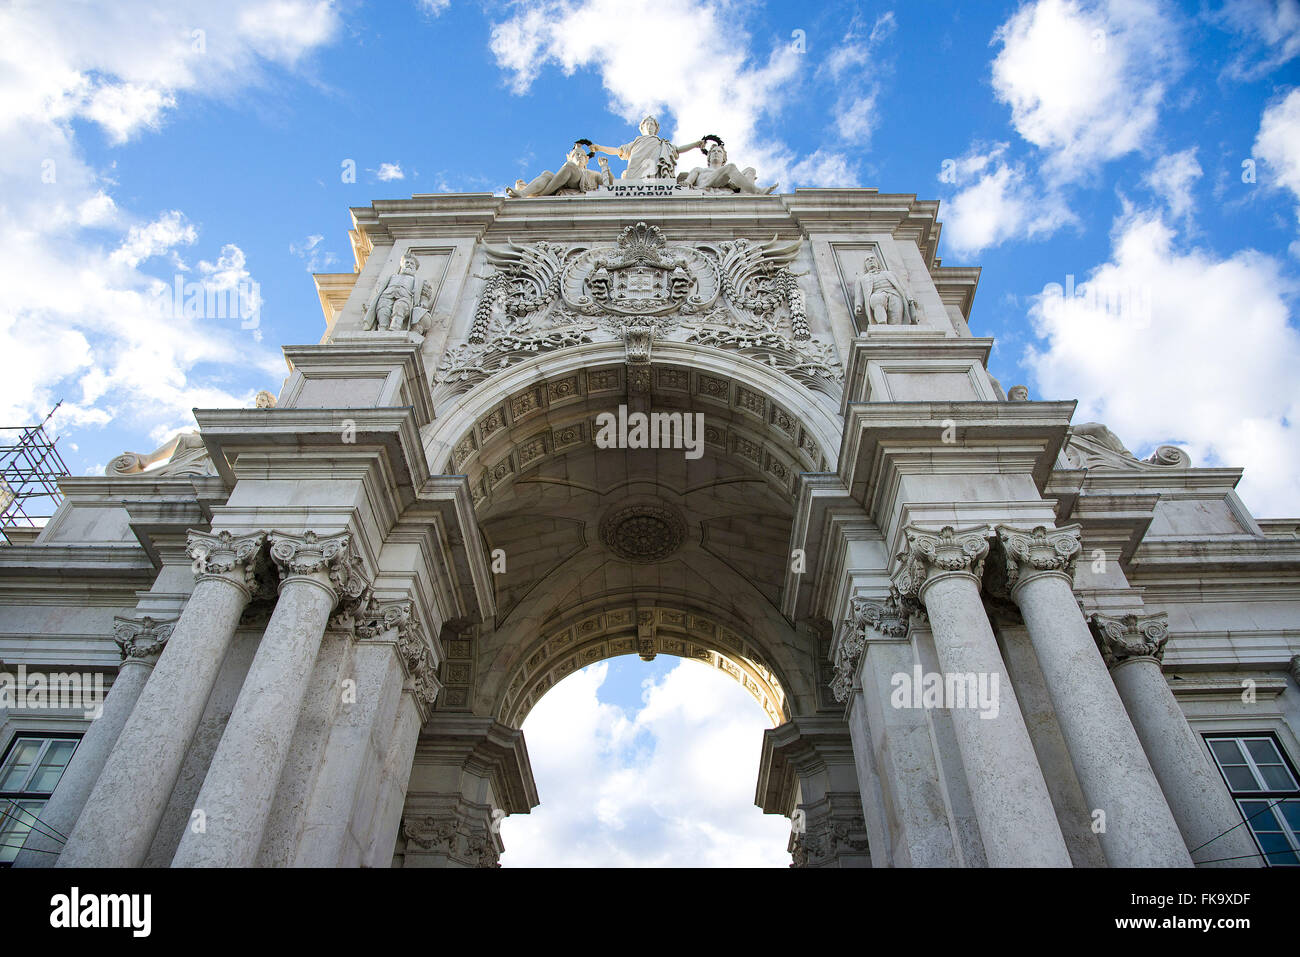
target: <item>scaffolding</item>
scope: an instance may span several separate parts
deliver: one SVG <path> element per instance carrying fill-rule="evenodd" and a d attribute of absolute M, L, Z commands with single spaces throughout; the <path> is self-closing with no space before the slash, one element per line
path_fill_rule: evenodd
<path fill-rule="evenodd" d="M 70 474 L 56 447 L 58 436 L 51 438 L 46 431 L 46 426 L 61 404 L 60 401 L 40 424 L 32 426 L 0 427 L 0 532 L 7 544 L 14 544 L 20 529 L 39 529 L 54 513 L 63 497 L 58 485 L 58 479 Z M 28 541 L 29 535 L 22 535 L 21 540 Z"/>

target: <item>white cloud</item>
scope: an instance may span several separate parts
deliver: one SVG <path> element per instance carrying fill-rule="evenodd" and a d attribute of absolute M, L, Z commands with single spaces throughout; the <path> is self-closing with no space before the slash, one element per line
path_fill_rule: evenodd
<path fill-rule="evenodd" d="M 1267 164 L 1271 182 L 1290 190 L 1300 201 L 1300 88 L 1296 88 L 1281 100 L 1270 105 L 1262 114 L 1259 132 L 1254 144 L 1254 155 Z"/>
<path fill-rule="evenodd" d="M 1176 153 L 1162 156 L 1144 180 L 1164 201 L 1172 217 L 1176 219 L 1185 219 L 1193 210 L 1196 204 L 1191 190 L 1203 172 L 1196 158 L 1197 148 L 1192 147 Z"/>
<path fill-rule="evenodd" d="M 290 253 L 298 257 L 304 261 L 307 271 L 312 273 L 321 272 L 338 261 L 334 254 L 323 249 L 321 245 L 324 240 L 323 234 L 312 234 L 299 243 L 290 243 L 289 248 Z"/>
<path fill-rule="evenodd" d="M 418 5 L 422 12 L 431 17 L 437 17 L 450 6 L 450 0 L 418 0 Z"/>
<path fill-rule="evenodd" d="M 1227 0 L 1219 10 L 1209 16 L 1246 40 L 1245 49 L 1228 64 L 1224 71 L 1229 77 L 1248 81 L 1258 78 L 1300 55 L 1300 0 Z"/>
<path fill-rule="evenodd" d="M 996 31 L 993 42 L 1002 45 L 991 67 L 995 95 L 1012 109 L 1012 123 L 1022 137 L 1047 152 L 1045 171 L 1050 179 L 1066 182 L 1085 177 L 1102 163 L 1142 148 L 1155 128 L 1166 90 L 1180 72 L 1178 32 L 1156 0 L 1112 0 L 1086 5 L 1075 0 L 1041 0 L 1021 7 Z"/>
<path fill-rule="evenodd" d="M 191 408 L 247 405 L 253 391 L 238 381 L 253 375 L 277 380 L 284 375 L 282 359 L 256 344 L 257 328 L 241 328 L 240 319 L 190 316 L 157 309 L 159 290 L 173 287 L 177 273 L 189 271 L 178 253 L 199 243 L 198 228 L 178 209 L 141 215 L 118 205 L 111 180 L 89 166 L 76 139 L 74 121 L 96 123 L 114 144 L 160 126 L 186 95 L 224 97 L 263 80 L 268 65 L 292 66 L 338 31 L 337 13 L 331 2 L 230 0 L 215 21 L 212 6 L 197 0 L 162 5 L 120 0 L 114 3 L 79 7 L 74 17 L 58 4 L 10 4 L 0 7 L 0 230 L 10 239 L 0 260 L 0 329 L 10 361 L 25 374 L 0 381 L 0 415 L 11 421 L 39 420 L 59 398 L 58 428 L 116 426 L 120 431 L 157 438 L 193 423 Z M 240 246 L 226 242 L 214 262 L 202 261 L 192 280 L 205 290 L 231 289 L 253 281 Z"/>
<path fill-rule="evenodd" d="M 385 182 L 404 179 L 405 175 L 399 163 L 386 163 L 381 164 L 376 174 L 377 178 L 381 181 Z"/>
<path fill-rule="evenodd" d="M 863 36 L 859 18 L 855 16 L 841 44 L 835 48 L 827 59 L 826 67 L 839 93 L 833 112 L 838 133 L 843 140 L 862 145 L 869 143 L 872 134 L 878 126 L 878 105 L 882 90 L 881 78 L 892 71 L 882 61 L 880 49 L 883 43 L 897 28 L 896 18 L 891 10 L 879 15 L 867 35 Z"/>
<path fill-rule="evenodd" d="M 1045 238 L 1064 225 L 1076 222 L 1076 218 L 1055 193 L 1037 191 L 1031 184 L 1023 164 L 1007 162 L 1008 143 L 999 143 L 987 148 L 976 147 L 971 153 L 954 161 L 950 169 L 952 178 L 961 188 L 945 205 L 942 237 L 951 255 L 968 257 L 1008 240 Z"/>
<path fill-rule="evenodd" d="M 541 804 L 528 815 L 508 817 L 502 824 L 504 866 L 789 866 L 787 818 L 763 814 L 753 803 L 762 732 L 769 724 L 755 701 L 736 682 L 698 662 L 682 661 L 659 681 L 645 685 L 642 707 L 631 715 L 599 698 L 612 663 L 604 661 L 569 677 L 548 692 L 523 723 Z"/>
<path fill-rule="evenodd" d="M 510 73 L 512 90 L 522 95 L 547 63 L 557 64 L 567 75 L 588 67 L 597 71 L 610 98 L 609 108 L 629 125 L 574 132 L 613 147 L 632 138 L 632 131 L 645 113 L 670 113 L 675 121 L 674 142 L 692 141 L 710 131 L 725 138 L 730 159 L 741 167 L 756 166 L 762 183 L 779 180 L 788 188 L 799 180 L 793 171 L 800 161 L 786 145 L 760 136 L 759 120 L 778 114 L 801 75 L 802 56 L 787 44 L 777 44 L 765 61 L 750 56 L 749 36 L 739 24 L 743 8 L 716 0 L 523 0 L 509 19 L 492 26 L 491 49 L 499 65 Z M 681 168 L 690 168 L 691 161 L 683 156 Z"/>
<path fill-rule="evenodd" d="M 1300 335 L 1290 321 L 1287 307 L 1298 291 L 1275 258 L 1246 249 L 1224 259 L 1205 249 L 1176 249 L 1176 234 L 1156 211 L 1140 211 L 1117 224 L 1111 259 L 1093 270 L 1087 280 L 1099 296 L 1064 307 L 1051 295 L 1038 296 L 1030 316 L 1045 346 L 1028 350 L 1025 359 L 1042 398 L 1079 398 L 1075 421 L 1104 421 L 1140 457 L 1162 442 L 1186 447 L 1195 464 L 1245 467 L 1239 492 L 1260 516 L 1300 515 L 1300 440 L 1295 423 L 1300 422 Z"/>

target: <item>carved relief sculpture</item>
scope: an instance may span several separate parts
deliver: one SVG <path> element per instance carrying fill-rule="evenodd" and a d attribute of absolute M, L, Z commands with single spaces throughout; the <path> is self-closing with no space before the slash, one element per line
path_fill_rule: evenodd
<path fill-rule="evenodd" d="M 372 308 L 368 309 L 362 328 L 380 330 L 425 332 L 428 327 L 428 314 L 432 307 L 433 289 L 429 282 L 416 279 L 420 261 L 413 255 L 407 252 L 402 258 L 399 270 L 388 278 Z"/>
<path fill-rule="evenodd" d="M 879 258 L 873 255 L 865 259 L 863 271 L 855 280 L 853 305 L 854 315 L 863 317 L 868 324 L 894 325 L 917 324 L 919 308 L 902 280 L 892 271 L 884 268 Z"/>

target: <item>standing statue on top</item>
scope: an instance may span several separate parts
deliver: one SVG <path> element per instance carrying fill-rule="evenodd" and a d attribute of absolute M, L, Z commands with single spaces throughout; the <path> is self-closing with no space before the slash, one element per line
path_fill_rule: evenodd
<path fill-rule="evenodd" d="M 875 255 L 866 258 L 862 272 L 855 280 L 853 310 L 855 316 L 863 316 L 869 324 L 895 325 L 906 324 L 917 324 L 918 305 L 910 296 L 906 286 L 892 270 L 885 269 Z"/>
<path fill-rule="evenodd" d="M 775 191 L 778 184 L 762 188 L 756 184 L 756 171 L 751 167 L 741 170 L 734 164 L 730 163 L 722 140 L 714 135 L 708 135 L 703 138 L 700 148 L 707 155 L 707 166 L 695 168 L 678 176 L 679 182 L 688 187 L 723 189 L 750 194 L 769 194 Z"/>
<path fill-rule="evenodd" d="M 622 175 L 622 179 L 633 180 L 660 179 L 675 179 L 679 153 L 701 146 L 703 139 L 679 147 L 659 136 L 659 124 L 655 116 L 645 116 L 640 125 L 640 135 L 628 143 L 618 147 L 611 147 L 595 144 L 591 147 L 593 151 L 614 155 L 627 161 L 628 165 Z"/>

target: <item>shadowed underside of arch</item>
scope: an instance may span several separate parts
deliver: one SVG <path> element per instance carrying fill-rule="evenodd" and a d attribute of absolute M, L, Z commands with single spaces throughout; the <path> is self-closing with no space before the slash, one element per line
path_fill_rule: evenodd
<path fill-rule="evenodd" d="M 591 664 L 619 655 L 636 654 L 648 659 L 660 653 L 700 662 L 716 669 L 739 682 L 752 695 L 775 726 L 789 719 L 789 701 L 784 685 L 767 659 L 730 624 L 708 613 L 675 606 L 625 604 L 574 616 L 545 630 L 542 636 L 527 648 L 517 664 L 492 712 L 504 723 L 518 728 L 539 700 L 563 678 Z"/>

